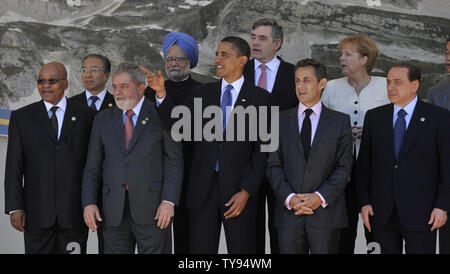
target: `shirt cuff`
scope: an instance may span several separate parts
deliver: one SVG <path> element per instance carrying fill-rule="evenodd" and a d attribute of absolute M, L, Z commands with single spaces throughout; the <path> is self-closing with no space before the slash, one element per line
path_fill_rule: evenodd
<path fill-rule="evenodd" d="M 14 211 L 10 211 L 9 214 L 10 215 L 14 213 L 15 212 L 20 211 L 24 211 L 22 210 L 12 210 Z"/>
<path fill-rule="evenodd" d="M 328 205 L 323 197 L 320 193 L 316 191 L 317 192 L 313 192 L 319 196 L 322 202 L 322 207 L 324 208 Z"/>
<path fill-rule="evenodd" d="M 291 193 L 286 199 L 285 201 L 285 205 L 288 210 L 291 210 L 292 209 L 289 204 L 291 198 L 296 195 L 295 193 Z"/>
<path fill-rule="evenodd" d="M 175 204 L 169 201 L 165 200 L 161 201 L 164 202 L 166 202 L 172 204 L 170 205 L 175 206 Z"/>
<path fill-rule="evenodd" d="M 156 94 L 155 93 L 156 105 L 158 108 L 163 102 L 165 98 L 165 94 L 164 93 L 164 97 L 160 99 L 158 98 Z"/>

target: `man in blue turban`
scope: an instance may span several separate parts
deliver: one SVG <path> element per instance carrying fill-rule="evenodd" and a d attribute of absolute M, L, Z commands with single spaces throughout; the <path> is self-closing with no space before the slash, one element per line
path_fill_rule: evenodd
<path fill-rule="evenodd" d="M 170 96 L 175 106 L 186 105 L 186 100 L 194 87 L 201 83 L 193 79 L 190 74 L 190 69 L 194 68 L 198 62 L 199 52 L 196 39 L 185 33 L 175 32 L 171 32 L 165 36 L 163 43 L 163 52 L 165 60 L 165 69 L 169 79 L 165 81 L 160 71 L 157 76 L 144 68 L 140 68 L 147 73 L 148 82 L 151 82 L 152 75 L 159 78 L 166 91 Z M 189 250 L 188 246 L 189 238 L 189 230 L 186 203 L 186 192 L 193 150 L 193 144 L 188 142 L 183 142 L 184 173 L 181 193 L 179 205 L 175 207 L 174 228 L 174 248 L 175 254 L 187 254 Z M 146 88 L 145 95 L 149 100 L 155 101 L 156 92 L 149 87 Z M 170 126 L 176 119 L 169 121 L 163 121 Z"/>

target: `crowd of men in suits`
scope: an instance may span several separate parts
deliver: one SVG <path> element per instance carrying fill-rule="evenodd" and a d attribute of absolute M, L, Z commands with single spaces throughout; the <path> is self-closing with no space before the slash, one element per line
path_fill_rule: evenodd
<path fill-rule="evenodd" d="M 197 67 L 199 54 L 197 41 L 186 33 L 173 32 L 164 37 L 163 48 L 167 81 L 161 71 L 155 72 L 131 63 L 120 63 L 111 73 L 111 64 L 107 57 L 91 53 L 82 60 L 81 74 L 85 91 L 68 99 L 64 95 L 68 82 L 65 66 L 57 62 L 46 63 L 39 71 L 37 87 L 42 100 L 11 112 L 5 178 L 5 213 L 9 215 L 14 228 L 24 233 L 25 253 L 69 253 L 68 244 L 78 243 L 81 253 L 86 253 L 88 229 L 98 232 L 99 254 L 143 253 L 172 253 L 172 219 L 175 254 L 214 254 L 218 252 L 221 226 L 223 225 L 229 254 L 265 254 L 266 218 L 272 253 L 295 254 L 353 253 L 356 230 L 347 234 L 348 227 L 355 227 L 354 217 L 360 213 L 366 229 L 366 241 L 379 243 L 382 253 L 402 253 L 404 240 L 406 253 L 435 253 L 437 232 L 440 228 L 440 253 L 449 253 L 450 235 L 447 223 L 447 212 L 450 208 L 450 112 L 450 80 L 430 90 L 428 104 L 417 97 L 421 79 L 421 69 L 408 63 L 395 64 L 384 79 L 369 76 L 379 53 L 373 41 L 361 35 L 341 41 L 341 68 L 346 77 L 343 83 L 356 99 L 340 97 L 344 102 L 361 108 L 353 111 L 364 123 L 339 108 L 332 96 L 339 95 L 339 81 L 328 81 L 327 71 L 324 65 L 313 59 L 303 59 L 292 65 L 276 55 L 283 43 L 283 29 L 274 19 L 261 19 L 253 24 L 249 43 L 240 37 L 226 36 L 217 46 L 214 62 L 218 81 L 202 84 L 192 78 L 189 70 Z M 196 116 L 195 100 L 200 98 L 202 113 L 211 106 L 221 108 L 221 122 L 213 129 L 224 135 L 237 135 L 239 128 L 230 126 L 229 118 L 236 123 L 240 116 L 230 114 L 231 109 L 264 106 L 277 107 L 280 113 L 269 118 L 277 119 L 279 143 L 275 151 L 265 152 L 260 148 L 268 140 L 248 138 L 252 130 L 245 115 L 244 140 L 208 140 L 192 136 L 180 142 L 175 142 L 171 131 L 178 118 L 173 118 L 173 109 L 182 106 L 194 114 L 187 118 L 205 128 L 214 117 Z M 374 85 L 382 88 L 377 106 L 368 107 L 363 101 Z M 446 67 L 450 73 L 450 41 L 446 43 Z M 113 94 L 106 90 L 106 84 L 111 75 Z M 321 97 L 326 89 L 326 99 Z"/>

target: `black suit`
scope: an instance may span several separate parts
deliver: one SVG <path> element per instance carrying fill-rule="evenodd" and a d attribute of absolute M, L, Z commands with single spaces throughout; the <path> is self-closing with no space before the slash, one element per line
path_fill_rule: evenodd
<path fill-rule="evenodd" d="M 356 173 L 357 189 L 361 207 L 369 204 L 373 206 L 374 215 L 371 219 L 371 224 L 374 234 L 375 241 L 379 242 L 383 253 L 393 252 L 398 253 L 402 251 L 402 241 L 395 237 L 386 237 L 387 232 L 394 235 L 401 231 L 402 237 L 406 239 L 406 253 L 434 253 L 436 244 L 436 231 L 430 232 L 431 225 L 428 225 L 432 210 L 438 208 L 448 211 L 450 207 L 450 129 L 449 125 L 450 119 L 448 111 L 419 100 L 415 108 L 405 136 L 397 160 L 394 152 L 393 105 L 389 104 L 370 110 L 366 113 L 362 138 Z"/>
<path fill-rule="evenodd" d="M 86 252 L 87 229 L 83 220 L 83 211 L 81 205 L 81 186 L 82 174 L 86 158 L 93 114 L 87 107 L 68 100 L 59 140 L 56 137 L 45 106 L 42 100 L 11 112 L 5 178 L 5 213 L 21 209 L 25 211 L 26 218 L 25 227 L 25 247 L 27 253 L 42 252 L 65 252 L 65 246 L 45 246 L 44 242 L 36 243 L 27 241 L 27 237 L 38 231 L 41 235 L 43 229 L 69 230 L 78 235 L 76 238 L 81 246 L 82 252 Z M 37 240 L 44 241 L 40 235 Z"/>
<path fill-rule="evenodd" d="M 220 234 L 220 223 L 224 224 L 228 250 L 229 253 L 256 253 L 256 240 L 255 233 L 258 189 L 265 175 L 267 153 L 260 152 L 260 141 L 213 141 L 210 142 L 203 140 L 194 142 L 194 151 L 192 159 L 186 203 L 189 210 L 189 219 L 190 233 L 189 246 L 192 253 L 217 253 Z M 187 105 L 194 114 L 194 98 L 202 98 L 202 110 L 209 106 L 220 106 L 221 86 L 221 81 L 196 86 L 187 101 Z M 244 82 L 234 107 L 241 106 L 245 108 L 250 105 L 257 106 L 270 105 L 270 96 L 266 91 L 255 86 L 248 81 Z M 242 189 L 246 190 L 250 195 L 245 208 L 239 216 L 225 221 L 223 214 L 227 210 L 224 204 Z M 167 117 L 174 105 L 168 92 L 164 101 L 159 108 L 161 113 Z M 219 171 L 215 173 L 215 167 L 217 159 L 219 163 Z M 246 136 L 248 140 L 249 127 L 246 120 Z M 210 119 L 203 118 L 202 125 L 204 126 Z"/>
<path fill-rule="evenodd" d="M 270 237 L 271 254 L 278 254 L 279 252 L 276 229 L 274 225 L 273 217 L 275 210 L 275 196 L 266 178 L 265 178 L 261 188 L 260 189 L 258 210 L 257 239 L 257 253 L 261 254 L 265 254 L 265 240 L 266 236 L 265 227 L 265 201 L 267 195 L 268 211 L 268 225 Z M 295 91 L 295 67 L 293 64 L 283 61 L 280 57 L 276 57 L 280 60 L 280 65 L 277 72 L 272 92 L 272 106 L 279 106 L 279 112 L 295 107 L 298 103 Z M 245 78 L 252 83 L 255 83 L 255 62 L 253 58 L 245 65 L 243 74 Z"/>
<path fill-rule="evenodd" d="M 95 112 L 98 113 L 103 110 L 115 106 L 115 103 L 114 96 L 107 91 L 106 92 L 106 93 L 99 110 Z M 101 223 L 100 222 L 97 230 L 98 246 L 98 253 L 103 255 L 104 251 L 103 232 Z M 86 91 L 83 92 L 77 95 L 73 96 L 69 99 L 77 102 L 81 104 L 89 106 L 89 104 L 86 95 Z M 97 200 L 101 201 L 102 199 L 102 194 L 103 193 L 99 192 L 99 199 Z M 100 211 L 102 211 L 102 207 L 100 202 L 98 206 Z"/>
<path fill-rule="evenodd" d="M 107 91 L 106 90 L 106 94 L 98 112 L 111 107 L 115 106 L 115 103 L 114 96 Z M 84 104 L 88 105 L 88 101 L 87 100 L 85 91 L 77 95 L 71 97 L 70 100 L 76 101 L 82 104 Z"/>
<path fill-rule="evenodd" d="M 193 149 L 193 142 L 182 142 L 183 149 L 184 169 L 182 186 L 179 206 L 175 208 L 175 213 L 173 226 L 174 228 L 173 235 L 174 233 L 174 254 L 185 254 L 189 252 L 189 246 L 188 248 L 189 238 L 188 211 L 186 207 L 186 198 L 190 166 L 192 161 Z M 165 89 L 172 99 L 175 106 L 186 105 L 186 100 L 191 94 L 194 87 L 200 84 L 200 83 L 190 77 L 184 81 L 176 82 L 169 80 L 165 80 Z M 155 101 L 155 91 L 147 86 L 145 92 L 145 96 L 151 101 Z M 169 121 L 165 121 L 165 125 L 171 125 L 178 119 L 172 119 Z"/>

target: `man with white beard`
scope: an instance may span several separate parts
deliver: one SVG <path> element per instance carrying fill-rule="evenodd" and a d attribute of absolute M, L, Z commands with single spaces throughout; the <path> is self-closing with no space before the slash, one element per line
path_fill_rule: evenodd
<path fill-rule="evenodd" d="M 194 68 L 198 62 L 199 51 L 196 40 L 188 34 L 176 32 L 171 32 L 165 36 L 163 43 L 163 50 L 165 61 L 165 71 L 169 78 L 164 84 L 167 92 L 173 100 L 175 106 L 186 105 L 186 99 L 191 93 L 193 88 L 201 83 L 193 79 L 190 74 L 190 69 Z M 187 210 L 185 206 L 187 183 L 193 151 L 193 144 L 190 142 L 183 142 L 184 171 L 183 180 L 180 202 L 180 206 L 175 209 L 176 212 L 174 220 L 174 248 L 175 254 L 184 254 L 188 253 L 188 238 L 189 232 L 187 214 Z M 148 86 L 145 91 L 145 95 L 150 101 L 155 101 L 155 91 Z M 179 119 L 174 119 L 169 121 L 164 121 L 167 125 L 171 125 Z M 147 79 L 150 72 L 146 69 L 142 68 L 147 74 Z"/>
<path fill-rule="evenodd" d="M 82 203 L 84 210 L 84 219 L 87 226 L 93 231 L 97 230 L 98 222 L 102 222 L 104 246 L 104 254 L 133 254 L 137 245 L 139 254 L 160 253 L 171 253 L 171 219 L 174 215 L 174 206 L 178 203 L 180 194 L 183 168 L 182 149 L 180 144 L 173 141 L 167 129 L 160 119 L 156 106 L 144 97 L 145 83 L 146 76 L 137 65 L 124 63 L 118 66 L 113 75 L 114 98 L 117 107 L 107 109 L 98 114 L 95 118 L 90 139 L 87 160 L 83 176 L 82 191 Z M 102 214 L 98 209 L 98 191 L 102 191 Z"/>

